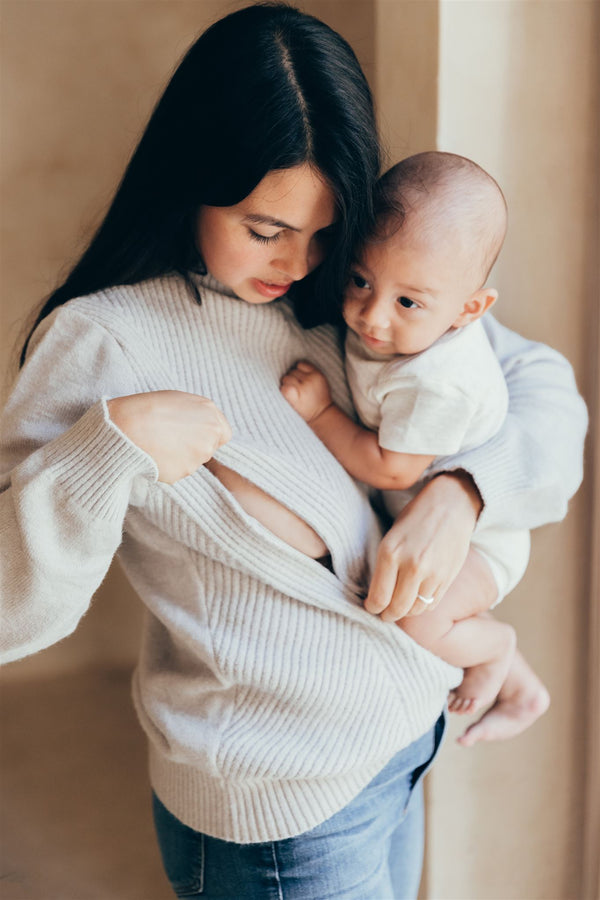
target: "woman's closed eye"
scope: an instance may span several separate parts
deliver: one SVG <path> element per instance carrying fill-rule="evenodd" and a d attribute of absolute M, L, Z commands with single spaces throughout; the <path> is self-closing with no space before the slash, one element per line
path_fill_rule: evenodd
<path fill-rule="evenodd" d="M 251 238 L 257 242 L 263 244 L 271 244 L 275 242 L 280 238 L 284 231 L 280 231 L 272 235 L 265 235 L 258 232 L 251 228 L 248 228 L 248 231 Z"/>

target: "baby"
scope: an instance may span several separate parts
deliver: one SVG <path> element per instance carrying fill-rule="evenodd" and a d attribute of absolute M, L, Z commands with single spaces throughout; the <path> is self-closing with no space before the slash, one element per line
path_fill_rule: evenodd
<path fill-rule="evenodd" d="M 346 344 L 347 377 L 363 428 L 333 404 L 325 376 L 308 362 L 299 362 L 282 380 L 281 392 L 352 476 L 382 491 L 387 510 L 394 518 L 423 484 L 432 460 L 483 444 L 498 431 L 507 413 L 508 395 L 503 375 L 480 320 L 497 298 L 496 290 L 484 286 L 502 245 L 506 230 L 507 213 L 504 197 L 496 182 L 475 163 L 453 154 L 428 151 L 402 161 L 383 176 L 378 189 L 376 233 L 358 255 L 345 291 L 343 313 L 348 329 Z M 422 584 L 417 598 L 427 607 L 423 615 L 406 617 L 398 623 L 415 640 L 450 663 L 466 669 L 463 681 L 450 697 L 449 709 L 468 714 L 496 700 L 494 708 L 458 740 L 464 744 L 509 737 L 527 728 L 549 705 L 547 690 L 515 649 L 514 629 L 490 617 L 483 603 L 466 603 L 458 585 L 437 598 Z M 498 601 L 520 581 L 528 560 L 529 534 L 482 527 L 475 532 L 471 545 L 486 558 L 498 586 Z"/>

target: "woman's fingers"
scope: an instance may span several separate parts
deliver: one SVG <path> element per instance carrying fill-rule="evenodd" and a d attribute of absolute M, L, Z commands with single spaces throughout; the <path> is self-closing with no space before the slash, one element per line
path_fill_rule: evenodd
<path fill-rule="evenodd" d="M 417 569 L 406 564 L 402 557 L 403 546 L 392 541 L 389 531 L 380 544 L 375 567 L 365 607 L 368 611 L 380 615 L 383 621 L 396 621 L 406 615 L 413 605 L 420 582 Z"/>
<path fill-rule="evenodd" d="M 395 622 L 407 616 L 415 616 L 427 611 L 431 611 L 437 607 L 444 593 L 438 581 L 433 578 L 426 578 L 421 582 L 418 572 L 411 577 L 403 577 L 398 569 L 396 576 L 394 565 L 392 564 L 379 572 L 376 579 L 374 575 L 372 587 L 373 595 L 369 591 L 369 598 L 365 604 L 368 611 L 373 612 L 377 611 L 383 621 L 390 622 Z"/>
<path fill-rule="evenodd" d="M 394 622 L 409 615 L 415 604 L 419 581 L 418 576 L 402 577 L 399 571 L 397 580 L 388 606 L 381 614 L 382 620 L 388 622 Z"/>
<path fill-rule="evenodd" d="M 125 396 L 108 401 L 109 414 L 114 424 L 128 436 L 130 440 L 152 457 L 157 465 L 160 482 L 173 483 L 191 474 L 211 458 L 216 450 L 232 438 L 231 428 L 223 412 L 209 399 L 189 393 L 169 390 Z"/>
<path fill-rule="evenodd" d="M 404 582 L 399 575 L 388 606 L 381 614 L 382 621 L 396 621 L 407 616 L 417 616 L 424 612 L 434 610 L 439 603 L 443 594 L 437 581 L 433 578 L 427 578 L 419 583 L 419 574 Z"/>
<path fill-rule="evenodd" d="M 367 597 L 364 604 L 367 611 L 375 615 L 382 613 L 388 606 L 394 591 L 398 574 L 393 560 L 386 547 L 384 539 L 379 546 L 375 568 L 372 577 Z"/>
<path fill-rule="evenodd" d="M 379 614 L 384 621 L 395 621 L 408 615 L 418 615 L 426 610 L 435 608 L 460 570 L 466 557 L 478 509 L 463 486 L 462 480 L 444 474 L 429 482 L 403 510 L 381 542 L 371 586 L 365 606 L 368 611 Z"/>
<path fill-rule="evenodd" d="M 421 583 L 418 589 L 413 606 L 407 615 L 414 616 L 433 610 L 437 607 L 442 597 L 444 592 L 438 580 L 434 578 L 425 578 Z"/>
<path fill-rule="evenodd" d="M 210 401 L 205 398 L 197 398 L 205 402 L 198 411 L 198 423 L 199 432 L 198 441 L 200 454 L 207 457 L 200 464 L 208 461 L 217 449 L 231 440 L 232 432 L 230 425 L 223 412 Z"/>
<path fill-rule="evenodd" d="M 364 606 L 367 610 L 380 616 L 383 621 L 392 622 L 408 616 L 418 615 L 437 606 L 443 595 L 447 585 L 439 576 L 445 569 L 444 553 L 433 539 L 433 535 L 425 528 L 412 530 L 401 516 L 384 537 L 380 545 L 369 593 Z M 426 534 L 419 534 L 420 529 Z"/>

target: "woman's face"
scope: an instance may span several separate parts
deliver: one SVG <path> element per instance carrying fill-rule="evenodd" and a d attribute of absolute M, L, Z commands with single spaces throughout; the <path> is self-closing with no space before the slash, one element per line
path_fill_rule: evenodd
<path fill-rule="evenodd" d="M 337 212 L 334 194 L 319 172 L 305 163 L 296 167 L 269 172 L 249 195 L 238 204 L 228 207 L 204 206 L 200 208 L 198 223 L 198 245 L 203 260 L 209 273 L 232 290 L 242 299 L 251 303 L 266 303 L 285 294 L 293 283 L 303 278 L 323 260 L 330 235 L 337 218 Z"/>

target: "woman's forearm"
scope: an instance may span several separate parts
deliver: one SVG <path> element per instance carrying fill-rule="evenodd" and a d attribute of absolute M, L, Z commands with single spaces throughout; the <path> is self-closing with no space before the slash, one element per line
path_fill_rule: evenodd
<path fill-rule="evenodd" d="M 581 483 L 584 439 L 587 427 L 587 413 L 584 402 L 578 393 L 572 368 L 560 354 L 545 345 L 530 341 L 502 326 L 490 317 L 486 317 L 488 335 L 502 365 L 509 393 L 509 411 L 505 423 L 496 436 L 481 447 L 455 456 L 435 460 L 433 472 L 464 470 L 470 474 L 484 502 L 478 525 L 497 525 L 507 528 L 530 528 L 561 519 L 566 513 L 568 501 Z"/>
<path fill-rule="evenodd" d="M 106 404 L 98 397 L 113 394 L 116 383 L 132 390 L 135 380 L 118 344 L 108 333 L 76 313 L 65 310 L 46 320 L 40 330 L 47 331 L 22 371 L 0 422 L 0 596 L 3 605 L 0 662 L 8 662 L 38 651 L 70 634 L 86 611 L 121 542 L 124 520 L 134 485 L 141 480 L 154 482 L 158 474 L 153 460 L 127 438 L 110 419 Z"/>

